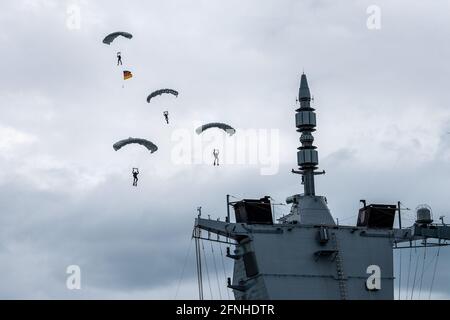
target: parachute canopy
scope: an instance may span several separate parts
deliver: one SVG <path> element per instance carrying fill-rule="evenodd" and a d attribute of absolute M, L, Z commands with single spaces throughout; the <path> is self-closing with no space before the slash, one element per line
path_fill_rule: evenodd
<path fill-rule="evenodd" d="M 122 36 L 126 38 L 130 39 L 133 37 L 132 34 L 125 32 L 115 32 L 108 35 L 103 39 L 103 43 L 106 44 L 110 45 L 117 37 Z"/>
<path fill-rule="evenodd" d="M 134 138 L 130 137 L 130 138 L 118 141 L 113 146 L 114 150 L 117 151 L 123 147 L 129 144 L 138 144 L 142 145 L 148 149 L 152 153 L 156 152 L 158 149 L 158 147 L 150 141 L 144 139 L 138 138 Z"/>
<path fill-rule="evenodd" d="M 178 91 L 171 89 L 160 89 L 151 93 L 147 98 L 147 102 L 150 103 L 150 100 L 155 97 L 164 94 L 171 94 L 175 96 L 176 98 L 178 95 Z"/>
<path fill-rule="evenodd" d="M 215 123 L 210 123 L 203 125 L 196 129 L 196 133 L 199 134 L 200 134 L 207 130 L 211 128 L 217 128 L 221 129 L 225 131 L 231 136 L 234 134 L 235 134 L 236 130 L 232 127 L 226 124 L 222 123 L 214 122 Z"/>

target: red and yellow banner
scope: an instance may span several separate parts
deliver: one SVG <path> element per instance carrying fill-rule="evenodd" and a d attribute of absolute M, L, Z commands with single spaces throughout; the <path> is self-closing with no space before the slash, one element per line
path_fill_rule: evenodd
<path fill-rule="evenodd" d="M 127 70 L 123 71 L 123 75 L 124 79 L 125 80 L 129 79 L 133 77 L 132 73 L 129 71 L 125 71 Z"/>

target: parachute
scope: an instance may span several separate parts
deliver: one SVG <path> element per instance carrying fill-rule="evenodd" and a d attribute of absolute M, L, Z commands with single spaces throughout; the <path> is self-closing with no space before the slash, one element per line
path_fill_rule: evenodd
<path fill-rule="evenodd" d="M 222 123 L 218 123 L 216 122 L 214 123 L 210 123 L 203 125 L 196 129 L 196 133 L 199 134 L 200 134 L 207 130 L 211 128 L 217 128 L 221 129 L 225 131 L 231 136 L 234 134 L 235 134 L 236 130 L 230 126 L 226 124 Z"/>
<path fill-rule="evenodd" d="M 147 102 L 150 103 L 150 100 L 155 97 L 164 94 L 171 94 L 175 96 L 176 98 L 178 95 L 178 91 L 171 89 L 161 89 L 153 92 L 147 97 Z"/>
<path fill-rule="evenodd" d="M 132 34 L 125 32 L 115 32 L 108 35 L 103 39 L 103 43 L 106 44 L 110 45 L 117 37 L 122 36 L 126 38 L 130 39 L 133 37 Z"/>
<path fill-rule="evenodd" d="M 113 146 L 114 150 L 117 151 L 123 147 L 129 144 L 138 144 L 142 145 L 146 148 L 153 153 L 157 151 L 158 147 L 150 141 L 144 139 L 138 138 L 134 138 L 130 137 L 130 138 L 118 141 Z"/>

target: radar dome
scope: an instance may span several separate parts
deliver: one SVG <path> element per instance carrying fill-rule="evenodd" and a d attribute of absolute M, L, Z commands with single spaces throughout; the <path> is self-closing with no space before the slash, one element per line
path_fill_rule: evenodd
<path fill-rule="evenodd" d="M 416 223 L 423 224 L 429 224 L 433 222 L 432 215 L 432 211 L 430 206 L 425 204 L 420 204 L 416 209 L 416 214 L 417 220 L 416 218 Z"/>

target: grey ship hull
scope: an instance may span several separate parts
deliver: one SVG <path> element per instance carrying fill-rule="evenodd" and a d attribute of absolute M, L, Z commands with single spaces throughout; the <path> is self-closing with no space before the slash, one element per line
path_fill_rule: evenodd
<path fill-rule="evenodd" d="M 319 233 L 320 227 L 292 224 L 258 225 L 236 224 L 197 218 L 197 226 L 204 230 L 233 238 L 238 241 L 233 257 L 235 259 L 232 289 L 237 300 L 316 299 L 393 299 L 394 288 L 392 239 L 393 231 L 369 231 L 363 228 L 329 226 L 330 240 L 325 244 L 319 244 Z M 369 276 L 366 269 L 373 264 L 381 268 L 381 290 L 369 291 L 366 287 L 366 282 Z M 246 253 L 248 258 L 243 258 Z"/>

